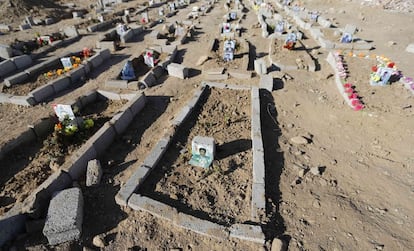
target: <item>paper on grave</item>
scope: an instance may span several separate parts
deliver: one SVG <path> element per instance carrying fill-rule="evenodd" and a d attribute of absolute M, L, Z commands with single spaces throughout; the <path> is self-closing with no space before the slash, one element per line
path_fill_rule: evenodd
<path fill-rule="evenodd" d="M 70 105 L 57 104 L 53 104 L 55 105 L 52 105 L 53 109 L 59 120 L 59 121 L 63 121 L 64 119 L 69 118 L 70 120 L 74 120 L 75 118 L 75 116 L 72 109 Z"/>
<path fill-rule="evenodd" d="M 196 136 L 192 141 L 192 156 L 189 162 L 189 164 L 195 166 L 204 168 L 208 168 L 211 164 L 214 159 L 215 147 L 214 139 L 206 137 Z"/>

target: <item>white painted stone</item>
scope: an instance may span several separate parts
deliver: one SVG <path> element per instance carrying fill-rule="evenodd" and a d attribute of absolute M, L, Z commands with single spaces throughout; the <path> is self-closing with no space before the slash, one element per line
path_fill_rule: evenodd
<path fill-rule="evenodd" d="M 182 79 L 184 79 L 188 77 L 188 69 L 183 65 L 175 63 L 172 63 L 167 66 L 167 70 L 169 75 L 172 76 Z"/>

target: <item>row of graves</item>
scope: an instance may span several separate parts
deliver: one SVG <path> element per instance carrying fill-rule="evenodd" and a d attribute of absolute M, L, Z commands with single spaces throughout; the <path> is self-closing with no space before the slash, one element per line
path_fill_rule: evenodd
<path fill-rule="evenodd" d="M 331 49 L 343 49 L 366 50 L 371 49 L 372 45 L 367 41 L 357 37 L 356 35 L 357 31 L 357 27 L 355 25 L 349 24 L 342 28 L 333 26 L 332 21 L 320 15 L 320 12 L 316 10 L 309 10 L 299 5 L 285 2 L 281 3 L 275 1 L 275 5 L 280 9 L 286 11 L 284 12 L 293 18 L 293 19 L 300 28 L 307 30 L 312 38 L 320 44 L 322 48 Z"/>

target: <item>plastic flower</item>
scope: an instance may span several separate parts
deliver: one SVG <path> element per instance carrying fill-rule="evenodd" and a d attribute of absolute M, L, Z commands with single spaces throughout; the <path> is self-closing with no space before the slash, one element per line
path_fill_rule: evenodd
<path fill-rule="evenodd" d="M 378 68 L 377 66 L 372 66 L 372 68 L 371 68 L 373 72 L 377 72 Z"/>
<path fill-rule="evenodd" d="M 46 77 L 52 77 L 53 76 L 53 72 L 52 71 L 48 71 L 46 75 L 48 76 Z"/>
<path fill-rule="evenodd" d="M 62 69 L 58 69 L 56 72 L 57 75 L 59 76 L 63 74 L 64 70 Z"/>
<path fill-rule="evenodd" d="M 91 119 L 86 119 L 85 121 L 84 119 L 83 125 L 85 129 L 88 129 L 93 127 L 94 125 L 94 121 Z"/>
<path fill-rule="evenodd" d="M 57 124 L 56 123 L 54 127 L 55 131 L 59 131 L 62 130 L 62 125 L 60 122 Z"/>
<path fill-rule="evenodd" d="M 396 65 L 395 64 L 394 62 L 389 62 L 387 65 L 387 67 L 392 68 Z"/>

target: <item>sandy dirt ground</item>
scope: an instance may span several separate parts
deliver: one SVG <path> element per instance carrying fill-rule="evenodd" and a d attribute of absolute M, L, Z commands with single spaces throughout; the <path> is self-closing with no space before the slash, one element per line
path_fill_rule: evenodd
<path fill-rule="evenodd" d="M 288 250 L 414 250 L 414 132 L 414 100 L 412 94 L 398 83 L 382 87 L 370 86 L 368 80 L 374 60 L 344 56 L 350 71 L 349 81 L 353 82 L 365 105 L 365 109 L 357 112 L 348 107 L 337 89 L 332 76 L 333 71 L 326 61 L 328 51 L 320 48 L 314 39 L 303 39 L 303 43 L 313 54 L 319 66 L 316 72 L 297 71 L 283 72 L 273 71 L 268 74 L 281 78 L 273 92 L 261 91 L 262 131 L 265 149 L 267 217 L 260 223 L 267 240 L 264 246 L 235 239 L 221 241 L 175 227 L 147 213 L 118 206 L 113 198 L 129 177 L 164 133 L 174 115 L 178 113 L 204 79 L 203 66 L 196 66 L 199 57 L 208 53 L 207 48 L 212 39 L 218 37 L 218 27 L 225 12 L 222 2 L 218 2 L 210 13 L 196 20 L 197 34 L 189 43 L 179 46 L 178 62 L 192 68 L 195 74 L 184 80 L 166 76 L 155 86 L 143 91 L 148 97 L 148 105 L 135 118 L 124 134 L 116 140 L 100 159 L 105 173 L 98 187 L 86 187 L 84 179 L 76 183 L 82 188 L 85 202 L 82 240 L 51 246 L 40 231 L 24 234 L 4 246 L 4 250 L 182 250 L 270 250 L 273 238 L 282 239 L 288 246 Z M 172 148 L 140 193 L 159 198 L 188 212 L 224 224 L 246 221 L 250 208 L 251 191 L 250 184 L 251 145 L 250 138 L 250 93 L 212 89 L 199 111 L 199 115 L 191 117 L 185 128 L 175 140 Z M 405 52 L 406 45 L 414 42 L 413 14 L 411 1 L 406 1 L 405 9 L 390 10 L 393 1 L 370 1 L 310 0 L 300 2 L 309 9 L 317 10 L 340 27 L 350 24 L 358 26 L 358 37 L 371 41 L 375 49 L 363 53 L 373 53 L 391 58 L 405 75 L 414 76 L 413 54 Z M 0 103 L 0 145 L 17 136 L 36 120 L 51 115 L 51 104 L 68 102 L 92 90 L 103 89 L 105 81 L 117 75 L 128 57 L 141 52 L 147 47 L 158 42 L 146 33 L 134 42 L 128 43 L 109 60 L 95 70 L 84 83 L 46 103 L 30 108 Z M 39 154 L 41 146 L 35 146 L 35 151 L 12 152 L 8 161 L 1 160 L 0 207 L 2 214 L 35 188 L 20 178 L 26 169 L 39 162 L 12 163 L 12 159 Z M 218 161 L 221 169 L 208 174 L 187 164 L 188 153 L 180 150 L 189 149 L 192 136 L 203 133 L 214 136 L 225 153 Z M 241 24 L 245 29 L 242 36 L 250 45 L 249 69 L 253 69 L 251 59 L 267 56 L 269 40 L 262 38 L 260 28 L 256 28 L 257 18 L 250 5 L 245 1 L 248 10 Z M 48 33 L 80 21 L 65 19 L 56 24 L 0 36 L 0 42 L 7 43 L 17 38 L 22 40 L 32 38 L 36 31 Z M 85 46 L 93 47 L 99 34 L 89 34 L 70 46 L 51 52 L 49 56 L 69 51 L 81 51 Z M 260 78 L 254 75 L 251 79 L 240 80 L 231 78 L 223 82 L 236 85 L 257 86 Z M 196 2 L 167 20 L 167 24 L 184 19 Z M 32 180 L 47 178 L 52 171 L 41 165 Z M 295 144 L 291 139 L 297 136 L 307 137 L 308 144 Z M 139 1 L 132 1 L 116 7 L 138 7 Z M 296 51 L 282 50 L 286 57 L 297 58 Z M 83 1 L 78 4 L 87 9 L 91 2 Z M 18 25 L 22 18 L 14 15 L 13 23 Z M 93 238 L 102 240 L 101 247 L 93 243 Z M 14 191 L 16 197 L 6 195 L 7 191 Z M 162 25 L 157 25 L 151 30 L 160 30 Z"/>

